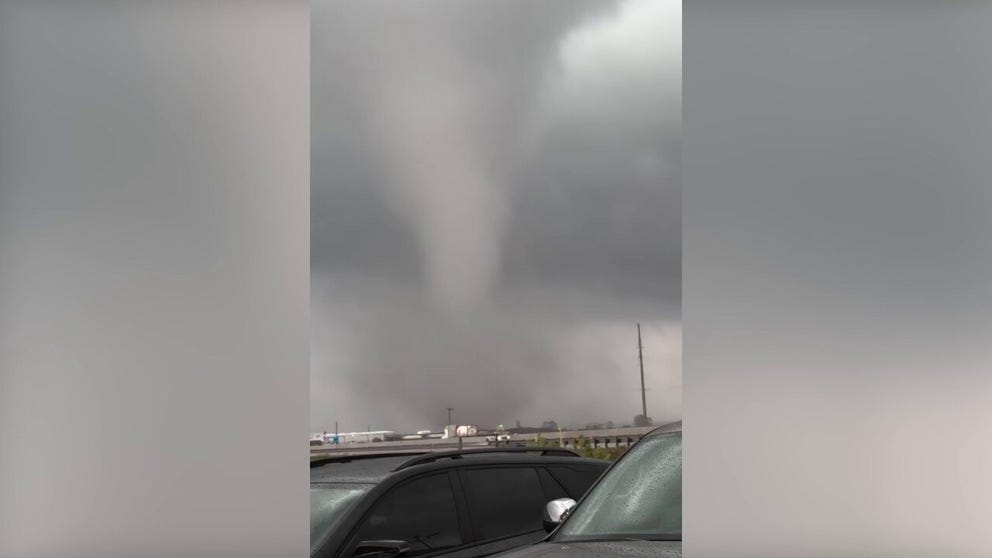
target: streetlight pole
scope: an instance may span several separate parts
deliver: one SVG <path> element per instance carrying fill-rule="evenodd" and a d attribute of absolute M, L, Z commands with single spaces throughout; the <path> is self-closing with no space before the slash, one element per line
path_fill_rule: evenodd
<path fill-rule="evenodd" d="M 448 421 L 446 425 L 452 425 L 451 418 L 451 414 L 453 410 L 453 408 L 449 407 L 447 407 L 448 417 Z"/>

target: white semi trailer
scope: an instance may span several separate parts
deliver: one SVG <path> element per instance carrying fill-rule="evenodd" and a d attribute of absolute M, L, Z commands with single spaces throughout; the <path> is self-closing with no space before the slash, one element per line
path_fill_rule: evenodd
<path fill-rule="evenodd" d="M 476 436 L 478 433 L 478 427 L 474 425 L 448 425 L 445 426 L 442 438 L 449 439 L 459 437 L 465 437 Z"/>

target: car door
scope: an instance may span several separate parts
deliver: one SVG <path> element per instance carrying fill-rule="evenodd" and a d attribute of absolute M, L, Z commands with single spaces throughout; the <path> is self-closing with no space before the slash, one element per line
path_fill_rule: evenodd
<path fill-rule="evenodd" d="M 363 541 L 401 540 L 409 543 L 409 551 L 403 554 L 404 558 L 443 556 L 447 558 L 465 558 L 472 556 L 469 532 L 460 503 L 457 499 L 449 473 L 442 471 L 406 480 L 396 485 L 376 501 L 364 515 L 344 546 L 337 558 L 349 558 L 353 556 L 358 545 Z"/>
<path fill-rule="evenodd" d="M 538 541 L 545 536 L 542 520 L 543 507 L 549 498 L 563 494 L 563 490 L 542 467 L 528 466 L 490 466 L 484 467 L 463 468 L 459 473 L 470 518 L 471 532 L 476 548 L 476 556 L 485 556 Z"/>

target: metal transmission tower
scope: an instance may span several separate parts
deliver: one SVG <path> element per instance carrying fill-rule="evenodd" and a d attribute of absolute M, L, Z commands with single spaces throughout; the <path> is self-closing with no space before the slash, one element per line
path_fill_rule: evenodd
<path fill-rule="evenodd" d="M 648 416 L 646 408 L 646 392 L 644 376 L 643 354 L 640 323 L 637 324 L 638 352 L 640 371 L 641 392 L 642 398 L 642 415 L 645 421 L 647 420 Z"/>

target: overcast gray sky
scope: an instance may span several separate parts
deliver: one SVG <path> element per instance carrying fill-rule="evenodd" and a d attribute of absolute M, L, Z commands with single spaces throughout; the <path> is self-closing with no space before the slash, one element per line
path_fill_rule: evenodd
<path fill-rule="evenodd" d="M 311 204 L 311 424 L 315 430 L 375 428 L 407 431 L 441 428 L 449 405 L 458 424 L 535 424 L 548 419 L 577 424 L 595 421 L 629 422 L 640 409 L 635 323 L 643 323 L 649 414 L 659 421 L 681 417 L 681 206 L 680 167 L 681 95 L 681 2 L 667 0 L 462 2 L 442 0 L 365 2 L 315 1 L 311 14 L 312 193 Z"/>

